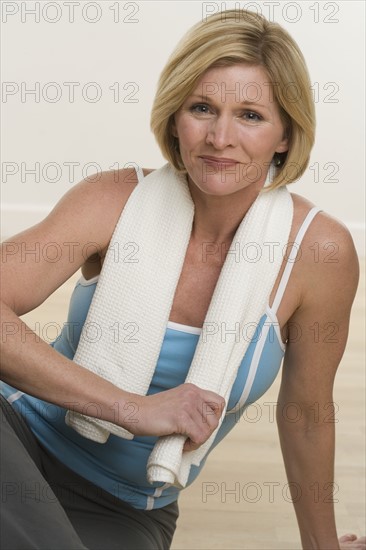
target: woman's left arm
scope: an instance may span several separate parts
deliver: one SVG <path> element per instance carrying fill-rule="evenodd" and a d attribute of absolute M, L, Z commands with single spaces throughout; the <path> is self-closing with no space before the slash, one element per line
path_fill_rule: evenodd
<path fill-rule="evenodd" d="M 340 544 L 337 538 L 333 506 L 334 474 L 335 423 L 339 412 L 332 396 L 334 377 L 345 348 L 348 334 L 350 313 L 358 282 L 358 262 L 352 239 L 348 231 L 343 225 L 324 214 L 319 214 L 313 223 L 311 235 L 316 235 L 316 246 L 307 239 L 302 246 L 302 257 L 299 263 L 304 290 L 302 294 L 301 303 L 288 323 L 288 337 L 277 409 L 277 421 L 285 466 L 300 531 L 303 549 L 331 550 L 365 548 L 350 541 Z M 319 251 L 319 258 L 314 254 L 314 250 Z"/>

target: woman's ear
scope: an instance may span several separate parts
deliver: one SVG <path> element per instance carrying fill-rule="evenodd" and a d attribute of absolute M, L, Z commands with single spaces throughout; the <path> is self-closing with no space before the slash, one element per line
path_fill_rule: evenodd
<path fill-rule="evenodd" d="M 288 151 L 289 146 L 289 142 L 286 131 L 282 140 L 278 145 L 275 152 L 278 153 L 283 153 Z"/>
<path fill-rule="evenodd" d="M 283 119 L 285 120 L 282 120 L 283 126 L 283 132 L 282 139 L 277 146 L 275 152 L 278 153 L 283 153 L 288 152 L 289 148 L 289 144 L 291 132 L 291 126 L 289 122 L 287 119 Z"/>

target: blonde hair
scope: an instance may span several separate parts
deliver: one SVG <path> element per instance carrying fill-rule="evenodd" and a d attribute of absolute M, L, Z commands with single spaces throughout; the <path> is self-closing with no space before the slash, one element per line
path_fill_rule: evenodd
<path fill-rule="evenodd" d="M 308 164 L 315 133 L 315 112 L 309 76 L 304 58 L 297 44 L 287 32 L 277 23 L 267 21 L 263 16 L 246 10 L 230 9 L 210 16 L 205 20 L 194 25 L 178 44 L 161 73 L 151 115 L 151 128 L 163 155 L 178 171 L 186 172 L 179 150 L 177 138 L 172 135 L 172 126 L 175 114 L 194 89 L 199 78 L 210 68 L 218 66 L 227 66 L 243 63 L 262 66 L 266 71 L 272 83 L 273 100 L 277 102 L 288 140 L 289 146 L 287 153 L 276 153 L 274 158 L 275 174 L 272 184 L 265 189 L 271 189 L 292 183 L 303 174 Z"/>

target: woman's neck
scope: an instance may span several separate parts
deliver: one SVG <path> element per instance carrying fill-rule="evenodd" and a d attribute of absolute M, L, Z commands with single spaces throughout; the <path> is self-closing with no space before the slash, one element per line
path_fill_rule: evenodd
<path fill-rule="evenodd" d="M 210 242 L 214 244 L 223 243 L 231 243 L 237 229 L 251 206 L 258 196 L 260 191 L 263 186 L 263 182 L 259 184 L 252 184 L 248 187 L 226 196 L 219 196 L 204 194 L 188 177 L 188 185 L 195 208 L 192 232 L 192 239 L 196 242 Z"/>

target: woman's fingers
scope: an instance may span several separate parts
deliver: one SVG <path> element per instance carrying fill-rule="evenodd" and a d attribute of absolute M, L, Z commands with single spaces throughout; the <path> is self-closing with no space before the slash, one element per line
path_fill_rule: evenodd
<path fill-rule="evenodd" d="M 192 415 L 192 424 L 187 426 L 186 434 L 188 437 L 185 443 L 183 450 L 188 451 L 194 450 L 201 446 L 211 435 L 218 425 L 225 406 L 225 400 L 217 394 L 208 391 L 202 393 L 202 400 L 196 411 L 199 415 Z"/>
<path fill-rule="evenodd" d="M 357 535 L 353 534 L 347 534 L 340 537 L 339 540 L 341 550 L 366 550 L 366 537 L 359 537 L 358 539 Z"/>
<path fill-rule="evenodd" d="M 356 540 L 357 538 L 358 537 L 354 534 L 348 534 L 341 536 L 339 539 L 340 542 L 346 542 L 352 540 Z"/>
<path fill-rule="evenodd" d="M 217 426 L 225 406 L 225 400 L 216 393 L 202 389 L 192 384 L 187 383 L 166 391 L 146 397 L 141 397 L 139 409 L 139 421 L 136 425 L 134 433 L 138 435 L 152 435 L 156 436 L 176 434 L 185 435 L 188 439 L 186 447 L 192 450 L 198 447 L 208 439 Z"/>

